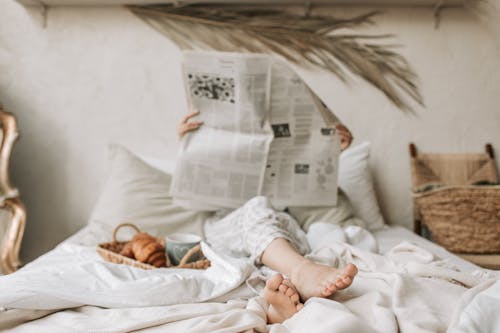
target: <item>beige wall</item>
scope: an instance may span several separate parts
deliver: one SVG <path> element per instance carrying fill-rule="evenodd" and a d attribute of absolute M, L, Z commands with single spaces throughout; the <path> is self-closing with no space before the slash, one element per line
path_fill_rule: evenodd
<path fill-rule="evenodd" d="M 64 7 L 49 9 L 47 27 L 43 28 L 38 11 L 28 11 L 11 0 L 0 0 L 0 101 L 18 117 L 21 134 L 20 140 L 15 148 L 12 167 L 13 182 L 19 187 L 28 208 L 27 230 L 23 245 L 23 258 L 30 259 L 46 251 L 85 224 L 105 178 L 106 170 L 106 147 L 108 142 L 120 142 L 145 155 L 175 157 L 177 146 L 175 126 L 186 109 L 179 68 L 180 54 L 174 45 L 122 8 L 76 8 Z M 500 14 L 497 1 L 483 19 L 463 10 L 444 11 L 440 29 L 434 30 L 432 11 L 427 9 L 388 10 L 378 21 L 380 25 L 373 30 L 398 34 L 396 41 L 405 46 L 401 48 L 420 75 L 427 108 L 419 110 L 418 116 L 406 116 L 399 112 L 380 94 L 365 84 L 355 80 L 346 88 L 336 78 L 322 73 L 304 73 L 305 78 L 353 131 L 356 143 L 365 140 L 373 142 L 372 164 L 381 206 L 388 223 L 410 226 L 411 222 L 410 182 L 407 149 L 407 143 L 414 140 L 423 151 L 481 151 L 485 142 L 492 142 L 500 152 Z"/>

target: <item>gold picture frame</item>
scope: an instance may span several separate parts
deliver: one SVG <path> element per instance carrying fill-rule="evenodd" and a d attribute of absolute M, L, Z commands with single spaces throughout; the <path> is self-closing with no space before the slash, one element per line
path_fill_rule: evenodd
<path fill-rule="evenodd" d="M 9 169 L 10 157 L 13 146 L 19 135 L 17 128 L 16 120 L 13 114 L 5 111 L 0 104 L 0 202 L 0 209 L 6 212 L 5 216 L 9 216 L 4 220 L 0 220 L 0 224 L 7 224 L 3 227 L 5 232 L 0 241 L 0 267 L 3 274 L 8 274 L 17 270 L 21 264 L 19 257 L 20 248 L 26 221 L 26 211 L 24 206 L 19 197 L 19 190 L 11 185 L 9 175 Z"/>

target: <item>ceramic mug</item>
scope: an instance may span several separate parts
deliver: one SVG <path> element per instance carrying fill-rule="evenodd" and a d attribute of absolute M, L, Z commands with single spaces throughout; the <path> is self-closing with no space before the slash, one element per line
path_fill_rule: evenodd
<path fill-rule="evenodd" d="M 201 237 L 194 234 L 182 233 L 177 233 L 166 236 L 166 252 L 169 257 L 172 264 L 176 266 L 178 265 L 186 253 L 192 248 L 197 245 L 201 242 Z M 199 253 L 193 254 L 188 262 L 196 261 L 200 259 Z"/>

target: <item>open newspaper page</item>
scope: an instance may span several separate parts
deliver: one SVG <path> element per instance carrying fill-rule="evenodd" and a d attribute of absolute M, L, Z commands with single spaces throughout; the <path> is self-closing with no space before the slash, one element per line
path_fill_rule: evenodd
<path fill-rule="evenodd" d="M 333 123 L 336 118 L 321 102 L 317 96 L 308 88 L 300 77 L 285 63 L 279 60 L 273 60 L 271 68 L 270 106 L 270 123 L 275 136 L 271 145 L 266 166 L 265 178 L 263 183 L 262 194 L 270 198 L 274 205 L 278 207 L 293 206 L 313 206 L 336 205 L 337 194 L 338 159 L 340 152 L 340 143 Z"/>
<path fill-rule="evenodd" d="M 262 55 L 249 55 L 208 52 L 186 52 L 184 56 L 183 74 L 190 107 L 201 112 L 197 119 L 205 122 L 198 130 L 184 137 L 178 158 L 171 188 L 171 195 L 184 205 L 196 209 L 236 208 L 260 192 L 270 144 L 273 137 L 268 121 L 267 93 L 269 84 L 269 57 Z"/>

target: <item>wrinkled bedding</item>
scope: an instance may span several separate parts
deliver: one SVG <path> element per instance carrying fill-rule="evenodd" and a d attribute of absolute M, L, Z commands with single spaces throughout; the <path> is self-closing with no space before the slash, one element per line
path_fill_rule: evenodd
<path fill-rule="evenodd" d="M 92 235 L 100 234 L 91 224 L 80 233 L 14 274 L 0 277 L 0 327 L 10 332 L 50 331 L 55 332 L 140 332 L 302 332 L 306 331 L 321 332 L 444 332 L 450 327 L 450 332 L 486 332 L 499 323 L 494 314 L 498 312 L 500 302 L 498 277 L 494 272 L 477 269 L 472 275 L 413 242 L 401 242 L 382 254 L 376 253 L 373 236 L 367 231 L 334 227 L 328 232 L 320 228 L 321 234 L 329 236 L 330 242 L 318 236 L 308 239 L 315 243 L 311 259 L 328 264 L 341 266 L 349 262 L 356 263 L 360 272 L 351 287 L 334 295 L 333 299 L 313 298 L 307 301 L 304 309 L 282 324 L 266 325 L 265 318 L 266 303 L 253 291 L 258 290 L 259 276 L 266 276 L 266 272 L 255 267 L 246 259 L 231 258 L 214 252 L 204 243 L 204 251 L 214 265 L 207 271 L 177 271 L 164 269 L 149 271 L 104 262 L 95 252 L 96 239 Z"/>

